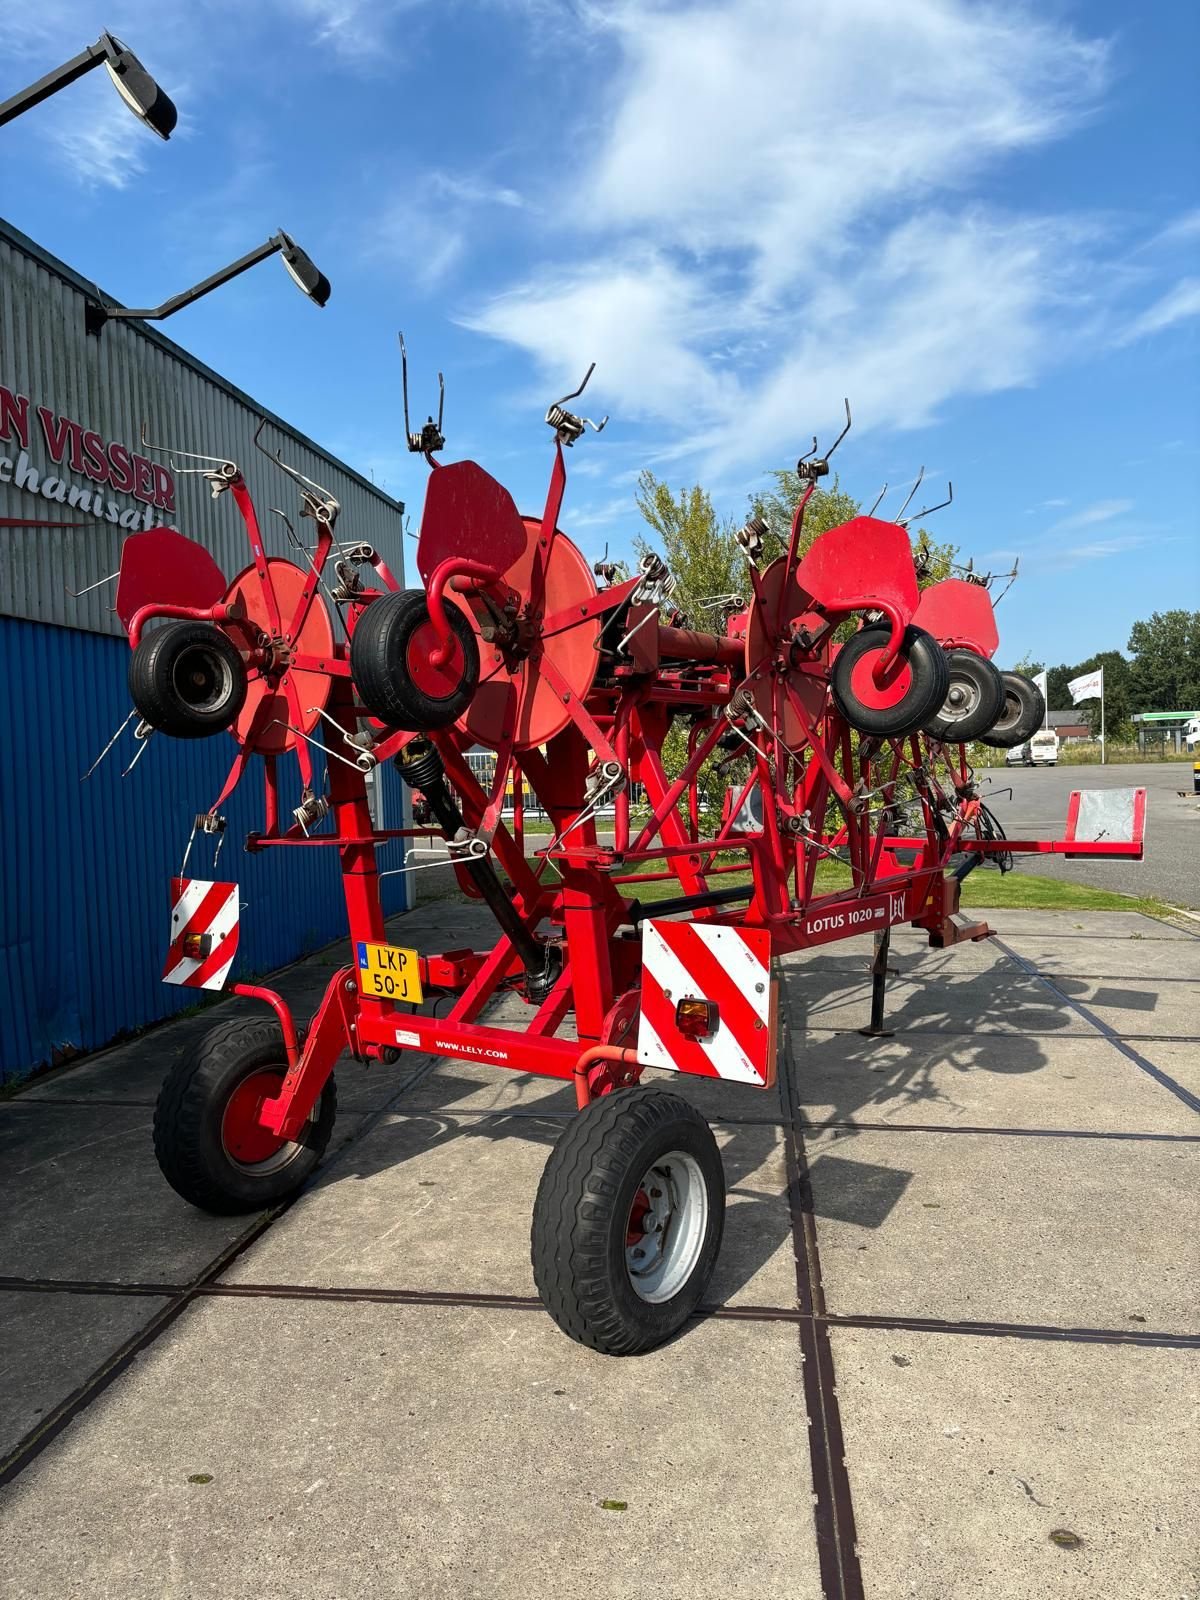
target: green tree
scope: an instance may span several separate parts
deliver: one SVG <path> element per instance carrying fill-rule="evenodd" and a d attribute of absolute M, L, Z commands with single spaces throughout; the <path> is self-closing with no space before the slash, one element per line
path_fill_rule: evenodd
<path fill-rule="evenodd" d="M 1066 679 L 1072 679 L 1102 668 L 1104 673 L 1104 704 L 1106 737 L 1114 741 L 1132 740 L 1133 736 L 1132 672 L 1130 663 L 1120 651 L 1110 650 L 1094 654 L 1072 667 L 1060 669 Z M 1080 717 L 1086 717 L 1093 735 L 1099 734 L 1101 704 L 1099 698 L 1082 704 L 1079 708 Z M 1064 702 L 1068 708 L 1072 703 L 1068 692 Z"/>
<path fill-rule="evenodd" d="M 676 601 L 695 627 L 704 627 L 705 614 L 700 608 L 705 600 L 721 594 L 747 593 L 744 555 L 734 540 L 735 522 L 717 517 L 710 495 L 699 486 L 674 491 L 647 469 L 639 474 L 636 496 L 637 508 L 661 545 L 661 553 L 676 581 Z M 636 537 L 635 547 L 640 555 L 654 550 L 654 545 L 643 536 Z"/>
<path fill-rule="evenodd" d="M 1140 711 L 1200 710 L 1200 612 L 1172 609 L 1134 623 L 1127 646 L 1134 656 L 1131 671 L 1133 709 Z"/>

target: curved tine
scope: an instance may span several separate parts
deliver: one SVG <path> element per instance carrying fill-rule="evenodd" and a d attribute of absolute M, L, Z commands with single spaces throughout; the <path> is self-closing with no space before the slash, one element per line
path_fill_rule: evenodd
<path fill-rule="evenodd" d="M 876 500 L 867 514 L 869 517 L 874 515 L 887 492 L 888 487 L 888 483 L 885 481 Z"/>
<path fill-rule="evenodd" d="M 899 524 L 904 512 L 911 501 L 923 480 L 925 469 L 923 464 L 919 470 L 918 475 L 900 508 L 894 520 Z"/>
<path fill-rule="evenodd" d="M 147 424 L 143 418 L 140 429 L 140 438 L 143 449 L 166 458 L 173 463 L 175 457 L 218 463 L 223 467 L 230 466 L 236 469 L 236 465 L 226 457 L 184 450 L 172 446 L 156 444 L 148 439 Z"/>
<path fill-rule="evenodd" d="M 279 451 L 272 452 L 260 443 L 260 436 L 268 420 L 264 416 L 255 432 L 254 443 L 258 449 L 294 480 L 315 491 L 325 500 L 340 508 L 340 504 L 332 492 L 284 461 Z"/>
<path fill-rule="evenodd" d="M 813 436 L 812 446 L 811 450 L 799 457 L 797 463 L 797 467 L 806 461 L 816 456 L 818 448 L 818 443 L 817 436 Z"/>
<path fill-rule="evenodd" d="M 443 372 L 438 371 L 439 395 L 438 433 L 442 433 L 443 429 L 444 399 L 444 392 L 445 388 Z"/>
<path fill-rule="evenodd" d="M 404 423 L 406 439 L 410 432 L 408 393 L 407 355 L 406 345 L 402 330 L 398 330 L 398 335 L 402 364 L 402 388 Z"/>
<path fill-rule="evenodd" d="M 948 481 L 948 497 L 942 502 L 925 508 L 909 517 L 905 523 L 925 517 L 947 507 L 953 503 L 953 493 L 952 482 Z"/>
<path fill-rule="evenodd" d="M 852 427 L 851 409 L 848 397 L 844 397 L 844 402 L 846 417 L 845 426 L 825 455 L 825 461 L 831 457 Z"/>
<path fill-rule="evenodd" d="M 576 390 L 563 396 L 552 405 L 561 407 L 567 401 L 577 398 L 584 392 L 597 363 L 593 361 L 589 366 L 582 381 Z"/>

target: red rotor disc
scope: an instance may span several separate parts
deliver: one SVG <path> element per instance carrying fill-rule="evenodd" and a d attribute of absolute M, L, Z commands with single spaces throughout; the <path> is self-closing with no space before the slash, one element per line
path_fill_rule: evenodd
<path fill-rule="evenodd" d="M 599 669 L 595 646 L 600 634 L 600 619 L 582 619 L 551 636 L 537 639 L 529 656 L 510 667 L 501 652 L 480 638 L 480 681 L 472 702 L 458 725 L 476 742 L 494 748 L 501 742 L 505 728 L 513 728 L 515 749 L 529 749 L 546 743 L 569 724 L 570 712 L 556 686 L 547 681 L 539 666 L 544 651 L 577 697 L 584 701 Z M 583 555 L 566 536 L 559 532 L 553 541 L 536 608 L 540 619 L 581 605 L 596 596 L 595 580 Z M 527 517 L 522 519 L 529 536 L 525 550 L 504 572 L 504 581 L 522 596 L 522 610 L 535 591 L 535 573 L 541 557 L 540 520 Z M 478 623 L 464 603 L 462 607 L 478 633 Z"/>
<path fill-rule="evenodd" d="M 785 575 L 786 557 L 780 556 L 763 571 L 758 580 L 762 599 L 756 598 L 748 609 L 746 629 L 746 686 L 753 693 L 757 710 L 789 749 L 797 750 L 807 741 L 802 724 L 784 684 L 791 689 L 814 724 L 824 712 L 826 693 L 827 647 L 812 662 L 790 667 L 785 674 L 774 672 L 777 633 L 776 620 L 779 616 L 779 633 L 786 631 L 793 620 L 807 618 L 805 601 L 794 580 L 789 583 L 780 608 L 780 594 Z M 814 633 L 825 624 L 815 616 L 808 619 Z"/>
<path fill-rule="evenodd" d="M 323 672 L 289 669 L 273 684 L 260 674 L 251 678 L 246 699 L 233 731 L 240 742 L 244 743 L 265 699 L 252 747 L 260 753 L 277 754 L 294 748 L 298 741 L 288 724 L 310 734 L 330 696 L 333 679 Z M 333 659 L 334 647 L 332 623 L 324 599 L 319 594 L 314 597 L 298 637 L 283 642 L 290 650 L 324 660 Z M 271 557 L 268 562 L 283 629 L 288 629 L 300 603 L 301 594 L 310 576 L 285 558 Z M 262 587 L 254 566 L 249 566 L 233 579 L 225 596 L 227 603 L 239 599 L 244 605 L 247 618 L 269 637 L 273 632 Z M 288 678 L 296 687 L 300 711 L 299 722 L 285 692 Z"/>

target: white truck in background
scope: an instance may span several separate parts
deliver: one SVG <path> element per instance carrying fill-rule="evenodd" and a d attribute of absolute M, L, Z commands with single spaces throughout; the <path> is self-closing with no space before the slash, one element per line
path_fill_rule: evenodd
<path fill-rule="evenodd" d="M 1053 729 L 1045 728 L 1035 733 L 1028 742 L 1015 746 L 1007 751 L 1005 759 L 1006 765 L 1043 766 L 1056 766 L 1061 742 L 1058 735 Z"/>

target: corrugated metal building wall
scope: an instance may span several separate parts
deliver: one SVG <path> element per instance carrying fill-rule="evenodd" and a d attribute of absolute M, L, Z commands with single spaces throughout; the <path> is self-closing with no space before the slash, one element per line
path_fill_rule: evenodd
<path fill-rule="evenodd" d="M 96 485 L 48 457 L 44 424 L 32 420 L 25 449 L 9 409 L 7 439 L 0 424 L 0 709 L 5 737 L 0 776 L 0 1079 L 24 1075 L 65 1052 L 90 1048 L 195 1001 L 194 994 L 159 983 L 168 923 L 169 878 L 178 869 L 193 817 L 216 797 L 235 749 L 227 735 L 194 742 L 155 737 L 128 779 L 119 776 L 135 749 L 130 733 L 87 783 L 79 781 L 130 709 L 125 680 L 129 648 L 111 606 L 111 585 L 75 601 L 68 594 L 115 571 L 125 529 L 38 492 L 49 470 L 77 487 Z M 0 223 L 0 386 L 56 417 L 64 417 L 138 452 L 143 420 L 151 439 L 237 459 L 250 485 L 272 553 L 289 554 L 265 508 L 296 508 L 295 489 L 251 444 L 264 410 L 156 332 L 111 322 L 98 339 L 83 330 L 88 284 Z M 261 824 L 262 786 L 257 762 L 225 809 L 230 821 L 219 868 L 241 885 L 244 907 L 237 973 L 263 972 L 346 932 L 340 880 L 334 851 L 243 852 L 243 835 Z M 402 506 L 273 417 L 263 440 L 336 495 L 342 506 L 339 537 L 374 544 L 397 575 L 403 571 Z M 229 577 L 249 562 L 244 527 L 227 495 L 214 504 L 203 478 L 178 476 L 176 514 L 153 514 L 208 546 Z M 379 774 L 376 801 L 385 825 L 398 826 L 404 805 L 399 780 L 390 769 Z M 384 878 L 385 909 L 405 909 L 406 878 Z M 212 840 L 198 840 L 190 869 L 208 870 Z M 113 493 L 120 511 L 146 511 L 132 496 Z M 280 768 L 293 782 L 300 798 L 295 763 L 288 758 Z M 399 851 L 393 844 L 381 854 L 381 868 Z M 15 481 L 23 452 L 25 487 Z"/>

